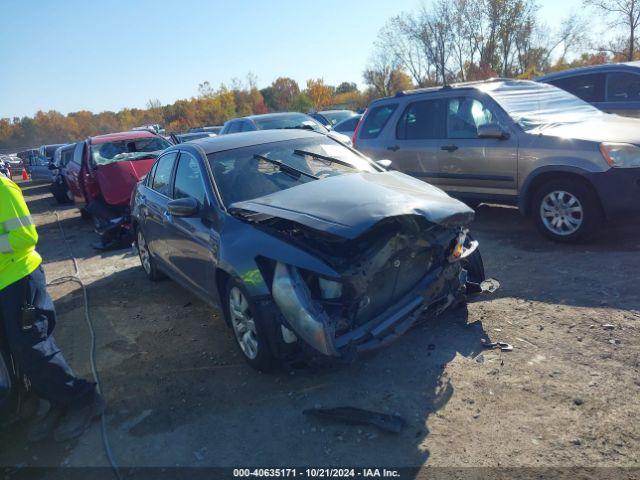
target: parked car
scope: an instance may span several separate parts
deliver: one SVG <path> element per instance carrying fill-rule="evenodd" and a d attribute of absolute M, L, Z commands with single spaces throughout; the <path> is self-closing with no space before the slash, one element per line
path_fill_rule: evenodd
<path fill-rule="evenodd" d="M 26 166 L 28 172 L 32 180 L 37 181 L 43 181 L 41 180 L 51 181 L 52 175 L 49 166 L 52 163 L 55 150 L 64 144 L 51 144 L 49 145 L 42 145 L 38 150 L 37 155 L 30 155 Z"/>
<path fill-rule="evenodd" d="M 524 214 L 532 214 L 539 231 L 553 240 L 571 242 L 585 239 L 595 232 L 603 219 L 622 219 L 627 221 L 640 210 L 640 121 L 604 113 L 580 99 L 552 85 L 537 82 L 498 79 L 490 81 L 411 91 L 371 102 L 355 134 L 357 149 L 375 159 L 388 159 L 396 169 L 430 182 L 473 205 L 479 202 L 516 204 Z"/>
<path fill-rule="evenodd" d="M 199 139 L 204 138 L 216 136 L 216 134 L 208 132 L 191 132 L 187 133 L 170 133 L 170 140 L 173 144 L 177 144 Z"/>
<path fill-rule="evenodd" d="M 191 128 L 189 129 L 189 133 L 200 133 L 205 132 L 214 134 L 218 135 L 222 129 L 224 127 L 222 126 L 206 126 L 202 127 L 197 127 Z"/>
<path fill-rule="evenodd" d="M 602 110 L 606 112 L 633 117 L 640 117 L 640 61 L 623 63 L 597 65 L 566 70 L 549 74 L 536 79 L 537 81 L 551 84 L 563 89 Z"/>
<path fill-rule="evenodd" d="M 225 135 L 178 145 L 164 151 L 145 180 L 137 186 L 132 202 L 132 221 L 142 268 L 152 281 L 166 274 L 210 304 L 221 308 L 247 361 L 256 369 L 269 369 L 277 358 L 293 358 L 297 355 L 338 359 L 385 345 L 408 330 L 424 312 L 436 315 L 465 298 L 463 294 L 487 289 L 478 244 L 465 234 L 475 212 L 438 189 L 402 173 L 389 171 L 328 136 L 304 130 L 274 130 Z"/>
<path fill-rule="evenodd" d="M 362 114 L 355 114 L 337 123 L 333 128 L 334 131 L 350 137 L 352 137 L 359 122 L 362 117 Z"/>
<path fill-rule="evenodd" d="M 159 153 L 171 145 L 166 139 L 149 131 L 139 130 L 91 137 L 76 144 L 72 158 L 66 167 L 65 177 L 70 191 L 76 203 L 80 206 L 84 218 L 92 218 L 102 242 L 95 247 L 108 248 L 127 245 L 129 241 L 129 202 L 135 186 L 149 171 Z"/>
<path fill-rule="evenodd" d="M 319 122 L 327 128 L 331 129 L 338 123 L 352 116 L 356 115 L 356 112 L 349 110 L 324 110 L 322 111 L 310 111 L 308 114 Z"/>
<path fill-rule="evenodd" d="M 73 197 L 68 187 L 66 180 L 66 167 L 73 158 L 76 144 L 67 144 L 55 150 L 53 161 L 49 168 L 50 168 L 52 176 L 52 182 L 50 188 L 51 193 L 59 204 L 73 203 Z"/>
<path fill-rule="evenodd" d="M 275 113 L 250 116 L 232 119 L 225 123 L 219 135 L 260 130 L 285 129 L 303 129 L 313 131 L 327 135 L 351 147 L 351 140 L 348 136 L 329 130 L 317 121 L 308 115 L 296 112 L 284 112 L 280 113 Z"/>

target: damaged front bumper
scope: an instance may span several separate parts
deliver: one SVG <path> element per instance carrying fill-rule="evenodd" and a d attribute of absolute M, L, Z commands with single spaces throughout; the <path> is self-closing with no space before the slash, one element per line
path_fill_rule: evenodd
<path fill-rule="evenodd" d="M 467 281 L 467 272 L 459 261 L 451 261 L 432 270 L 410 291 L 388 308 L 370 320 L 344 333 L 336 334 L 335 322 L 322 307 L 320 303 L 311 298 L 309 290 L 295 267 L 279 263 L 276 267 L 272 289 L 272 296 L 285 321 L 285 331 L 292 331 L 296 336 L 322 355 L 333 357 L 348 357 L 385 346 L 400 337 L 424 316 L 435 316 L 466 299 L 467 294 L 495 291 L 498 285 L 496 281 L 490 281 L 485 285 L 475 284 Z M 478 245 L 474 242 L 472 248 L 464 249 L 456 260 L 465 258 L 473 252 Z"/>

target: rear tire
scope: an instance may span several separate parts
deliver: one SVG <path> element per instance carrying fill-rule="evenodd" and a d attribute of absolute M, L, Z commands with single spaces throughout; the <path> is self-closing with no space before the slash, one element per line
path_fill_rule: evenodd
<path fill-rule="evenodd" d="M 552 180 L 539 188 L 535 193 L 532 200 L 532 210 L 535 224 L 540 233 L 552 240 L 564 243 L 577 243 L 589 239 L 602 223 L 604 217 L 597 197 L 589 187 L 580 181 L 572 180 Z"/>
<path fill-rule="evenodd" d="M 159 271 L 151 253 L 141 228 L 137 228 L 136 243 L 141 264 L 143 270 L 150 281 L 159 281 L 165 277 L 163 273 Z"/>
<path fill-rule="evenodd" d="M 276 361 L 268 341 L 267 330 L 264 325 L 262 318 L 243 285 L 232 277 L 227 283 L 223 301 L 224 313 L 232 328 L 237 345 L 244 358 L 251 367 L 259 371 L 269 371 L 274 368 Z"/>

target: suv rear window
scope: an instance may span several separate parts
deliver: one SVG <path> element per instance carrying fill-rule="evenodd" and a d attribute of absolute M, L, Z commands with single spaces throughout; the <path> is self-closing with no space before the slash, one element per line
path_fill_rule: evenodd
<path fill-rule="evenodd" d="M 370 139 L 377 138 L 380 133 L 397 107 L 397 104 L 388 104 L 377 107 L 374 107 L 366 117 L 362 126 L 359 132 L 358 137 L 362 139 Z"/>

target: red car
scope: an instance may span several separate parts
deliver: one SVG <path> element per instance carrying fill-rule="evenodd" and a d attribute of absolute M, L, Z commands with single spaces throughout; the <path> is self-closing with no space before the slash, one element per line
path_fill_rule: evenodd
<path fill-rule="evenodd" d="M 129 202 L 135 186 L 149 171 L 159 153 L 171 145 L 166 139 L 148 131 L 131 131 L 91 137 L 76 144 L 73 157 L 66 167 L 65 179 L 76 203 L 80 206 L 83 217 L 87 218 L 92 217 L 101 241 L 97 248 L 106 248 L 126 243 L 126 237 L 128 232 Z"/>

